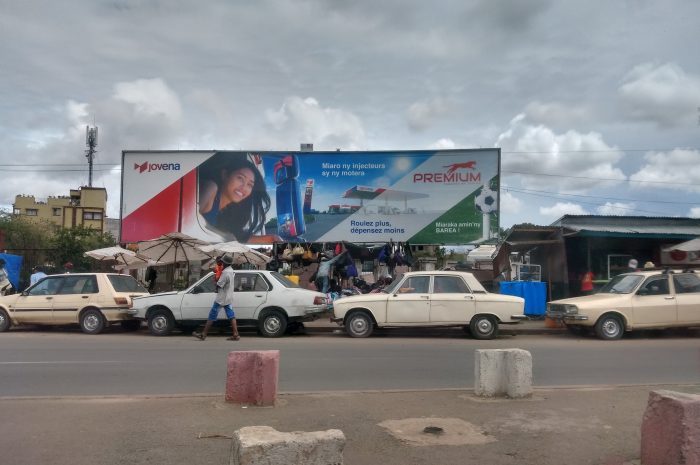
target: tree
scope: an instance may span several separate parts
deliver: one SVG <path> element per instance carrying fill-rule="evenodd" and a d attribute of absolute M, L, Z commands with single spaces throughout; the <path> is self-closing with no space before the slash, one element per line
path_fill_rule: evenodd
<path fill-rule="evenodd" d="M 73 264 L 74 271 L 88 271 L 92 269 L 95 263 L 93 259 L 84 256 L 84 252 L 92 250 L 116 245 L 116 241 L 110 233 L 102 233 L 91 228 L 86 228 L 81 225 L 73 228 L 58 229 L 51 238 L 49 242 L 52 250 L 49 253 L 49 258 L 57 268 L 61 269 L 65 263 L 69 262 Z"/>

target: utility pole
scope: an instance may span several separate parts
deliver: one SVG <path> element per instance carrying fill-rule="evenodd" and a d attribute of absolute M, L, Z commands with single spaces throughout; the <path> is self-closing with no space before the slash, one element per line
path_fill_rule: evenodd
<path fill-rule="evenodd" d="M 89 168 L 89 180 L 88 187 L 92 187 L 93 160 L 96 152 L 97 141 L 98 137 L 98 128 L 86 126 L 86 144 L 88 148 L 86 151 L 86 156 L 88 160 Z"/>

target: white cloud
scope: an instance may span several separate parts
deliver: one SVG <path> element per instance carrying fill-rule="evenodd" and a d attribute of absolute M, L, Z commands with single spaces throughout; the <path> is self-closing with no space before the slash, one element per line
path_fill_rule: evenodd
<path fill-rule="evenodd" d="M 407 117 L 409 126 L 412 130 L 419 131 L 425 130 L 434 124 L 437 120 L 450 112 L 451 106 L 449 102 L 441 98 L 434 98 L 432 99 L 413 103 L 409 108 L 407 112 Z"/>
<path fill-rule="evenodd" d="M 162 79 L 141 79 L 129 82 L 122 82 L 115 85 L 114 100 L 121 101 L 131 104 L 135 113 L 150 116 L 157 116 L 172 120 L 176 120 L 182 117 L 182 110 L 178 96 L 174 93 Z"/>
<path fill-rule="evenodd" d="M 568 202 L 559 202 L 549 207 L 540 207 L 539 210 L 540 214 L 553 220 L 557 219 L 564 215 L 585 215 L 590 214 L 581 205 Z"/>
<path fill-rule="evenodd" d="M 362 123 L 358 117 L 351 113 L 342 109 L 322 107 L 316 99 L 310 97 L 303 99 L 296 96 L 286 98 L 279 110 L 267 110 L 265 114 L 269 128 L 263 128 L 267 133 L 264 140 L 267 148 L 281 148 L 298 147 L 299 143 L 312 142 L 315 149 L 324 150 L 332 150 L 339 148 L 346 150 L 358 150 L 366 146 L 365 133 Z"/>
<path fill-rule="evenodd" d="M 501 192 L 500 205 L 500 209 L 502 213 L 507 214 L 515 214 L 520 212 L 524 203 L 521 200 L 510 193 L 510 192 L 502 190 Z"/>
<path fill-rule="evenodd" d="M 525 187 L 540 189 L 544 183 L 551 189 L 558 189 L 564 192 L 581 192 L 604 183 L 606 187 L 616 184 L 627 179 L 622 171 L 614 165 L 623 158 L 623 153 L 615 147 L 607 144 L 598 132 L 581 133 L 571 130 L 559 135 L 544 125 L 533 125 L 528 123 L 524 114 L 520 114 L 511 121 L 508 129 L 499 136 L 495 145 L 502 148 L 502 169 L 505 176 L 517 176 Z M 528 173 L 546 174 L 550 176 L 529 176 Z"/>
<path fill-rule="evenodd" d="M 689 211 L 687 216 L 693 218 L 700 218 L 700 207 L 692 207 Z"/>
<path fill-rule="evenodd" d="M 547 126 L 568 127 L 588 122 L 591 117 L 591 110 L 586 106 L 579 104 L 565 104 L 558 102 L 548 102 L 532 101 L 526 106 L 524 112 L 527 116 L 528 120 L 534 123 L 542 124 Z"/>
<path fill-rule="evenodd" d="M 650 152 L 644 155 L 645 164 L 635 173 L 630 176 L 633 187 L 647 189 L 651 187 L 678 190 L 690 192 L 700 192 L 700 150 L 694 150 L 677 148 L 669 152 Z"/>
<path fill-rule="evenodd" d="M 636 207 L 636 203 L 610 202 L 606 202 L 605 204 L 596 208 L 597 213 L 601 215 L 616 215 L 621 216 L 633 214 Z"/>
<path fill-rule="evenodd" d="M 637 66 L 628 73 L 619 89 L 619 93 L 623 107 L 627 115 L 634 119 L 656 123 L 659 127 L 670 127 L 695 125 L 697 121 L 696 109 L 700 102 L 700 77 L 687 74 L 681 67 L 674 63 L 668 63 L 658 66 L 651 63 L 645 63 Z"/>
<path fill-rule="evenodd" d="M 430 149 L 438 150 L 453 149 L 457 148 L 456 144 L 452 139 L 448 138 L 442 138 L 429 145 Z"/>

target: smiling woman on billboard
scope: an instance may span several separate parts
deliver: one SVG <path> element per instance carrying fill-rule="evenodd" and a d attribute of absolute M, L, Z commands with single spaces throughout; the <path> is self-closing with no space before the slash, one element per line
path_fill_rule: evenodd
<path fill-rule="evenodd" d="M 251 236 L 264 233 L 264 226 L 266 219 L 266 215 L 270 207 L 270 199 L 265 187 L 264 179 L 255 163 L 246 156 L 223 156 L 219 153 L 199 167 L 199 212 L 204 218 L 209 226 L 228 234 L 232 234 L 239 242 L 248 242 Z"/>

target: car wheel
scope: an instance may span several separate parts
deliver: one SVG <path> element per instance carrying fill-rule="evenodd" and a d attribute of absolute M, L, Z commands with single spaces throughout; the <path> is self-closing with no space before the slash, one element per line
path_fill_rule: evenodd
<path fill-rule="evenodd" d="M 369 315 L 364 312 L 352 312 L 345 321 L 345 328 L 348 335 L 354 338 L 364 338 L 370 336 L 373 331 L 373 323 Z"/>
<path fill-rule="evenodd" d="M 605 315 L 600 318 L 596 324 L 595 329 L 596 334 L 600 339 L 609 340 L 616 340 L 621 338 L 624 332 L 624 326 L 620 318 L 615 315 Z"/>
<path fill-rule="evenodd" d="M 169 310 L 163 309 L 158 309 L 151 313 L 148 319 L 148 327 L 151 334 L 155 336 L 166 336 L 170 334 L 174 327 L 174 320 Z"/>
<path fill-rule="evenodd" d="M 119 323 L 124 331 L 136 331 L 140 328 L 141 324 L 141 320 L 124 320 Z"/>
<path fill-rule="evenodd" d="M 83 313 L 80 319 L 80 326 L 82 331 L 87 334 L 97 334 L 101 332 L 104 328 L 106 324 L 105 318 L 99 310 L 95 309 L 90 309 Z"/>
<path fill-rule="evenodd" d="M 8 314 L 2 309 L 0 309 L 0 332 L 3 332 L 8 331 L 11 325 L 11 321 Z"/>
<path fill-rule="evenodd" d="M 285 315 L 281 312 L 277 310 L 269 310 L 264 312 L 260 317 L 259 324 L 259 329 L 263 336 L 268 337 L 280 337 L 285 333 L 287 326 L 287 320 Z"/>
<path fill-rule="evenodd" d="M 479 315 L 474 317 L 473 317 L 469 325 L 470 332 L 474 338 L 482 340 L 495 338 L 498 334 L 498 324 L 494 317 L 486 315 Z"/>

